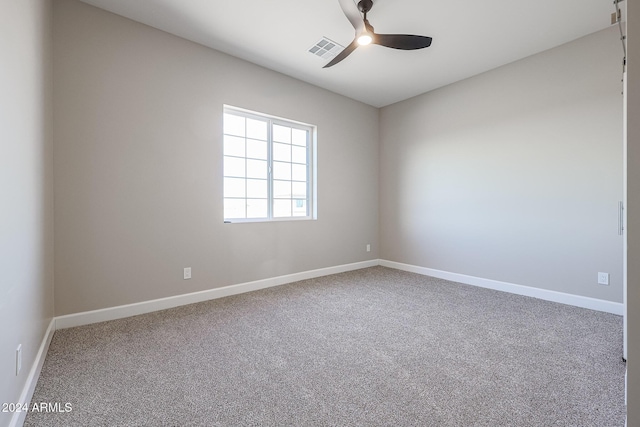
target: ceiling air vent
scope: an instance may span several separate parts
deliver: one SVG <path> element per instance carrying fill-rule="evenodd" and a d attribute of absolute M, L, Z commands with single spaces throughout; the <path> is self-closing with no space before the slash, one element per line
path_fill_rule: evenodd
<path fill-rule="evenodd" d="M 341 52 L 345 47 L 325 37 L 324 37 L 311 47 L 308 51 L 313 54 L 324 59 L 331 59 Z"/>

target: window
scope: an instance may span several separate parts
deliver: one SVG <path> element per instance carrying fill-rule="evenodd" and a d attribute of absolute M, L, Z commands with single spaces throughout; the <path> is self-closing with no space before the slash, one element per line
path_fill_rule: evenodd
<path fill-rule="evenodd" d="M 313 215 L 313 141 L 316 129 L 312 126 L 225 106 L 223 127 L 224 189 L 224 222 L 261 221 L 284 219 L 311 219 Z"/>

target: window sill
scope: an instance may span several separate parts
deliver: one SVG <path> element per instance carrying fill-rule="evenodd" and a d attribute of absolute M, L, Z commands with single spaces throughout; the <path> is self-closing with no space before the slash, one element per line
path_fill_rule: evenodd
<path fill-rule="evenodd" d="M 263 218 L 249 219 L 234 219 L 224 220 L 224 224 L 229 224 L 252 223 L 262 223 L 285 222 L 308 221 L 316 220 L 318 218 L 308 217 L 288 217 L 284 218 L 279 218 L 267 219 Z"/>

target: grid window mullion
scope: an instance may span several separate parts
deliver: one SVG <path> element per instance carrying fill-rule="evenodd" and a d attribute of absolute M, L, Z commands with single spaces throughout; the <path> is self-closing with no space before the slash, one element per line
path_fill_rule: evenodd
<path fill-rule="evenodd" d="M 268 160 L 267 164 L 268 170 L 268 204 L 268 218 L 271 219 L 273 218 L 273 152 L 272 143 L 273 127 L 273 123 L 270 119 L 268 123 L 267 140 L 267 156 Z"/>
<path fill-rule="evenodd" d="M 245 163 L 245 181 L 244 179 L 245 190 L 244 209 L 245 213 L 244 217 L 248 219 L 248 211 L 247 202 L 248 204 L 247 195 L 247 178 L 248 174 L 247 149 L 247 134 L 248 130 L 247 121 L 245 117 L 245 130 L 244 147 L 245 155 L 244 159 Z"/>

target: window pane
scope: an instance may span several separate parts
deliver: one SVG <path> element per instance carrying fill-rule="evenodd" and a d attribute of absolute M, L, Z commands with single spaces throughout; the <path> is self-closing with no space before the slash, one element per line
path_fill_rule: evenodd
<path fill-rule="evenodd" d="M 287 144 L 275 143 L 273 145 L 273 159 L 278 161 L 291 162 L 291 145 Z"/>
<path fill-rule="evenodd" d="M 267 121 L 262 121 L 251 119 L 247 119 L 246 125 L 247 127 L 247 138 L 257 139 L 265 141 L 267 140 Z"/>
<path fill-rule="evenodd" d="M 292 146 L 292 162 L 306 164 L 307 162 L 307 152 L 306 147 Z"/>
<path fill-rule="evenodd" d="M 275 162 L 274 160 L 273 165 L 273 175 L 274 179 L 289 180 L 291 179 L 291 164 L 289 163 Z"/>
<path fill-rule="evenodd" d="M 283 181 L 273 180 L 273 198 L 284 198 L 291 199 L 292 195 L 291 181 Z"/>
<path fill-rule="evenodd" d="M 303 200 L 299 199 L 297 200 L 293 200 L 293 216 L 297 217 L 300 216 L 306 216 L 308 215 L 307 208 L 307 204 L 306 200 Z"/>
<path fill-rule="evenodd" d="M 292 166 L 292 179 L 296 181 L 306 181 L 307 179 L 307 169 L 306 165 L 302 165 L 294 164 Z"/>
<path fill-rule="evenodd" d="M 268 181 L 264 180 L 260 180 L 248 179 L 247 182 L 247 197 L 254 198 L 261 198 L 268 199 L 268 187 L 267 185 Z"/>
<path fill-rule="evenodd" d="M 224 177 L 224 197 L 229 198 L 227 197 L 232 197 L 245 198 L 245 179 L 239 178 L 230 178 Z"/>
<path fill-rule="evenodd" d="M 250 139 L 248 139 L 246 148 L 247 152 L 246 156 L 250 158 L 263 159 L 267 159 L 267 141 L 261 141 Z"/>
<path fill-rule="evenodd" d="M 242 136 L 243 138 L 245 135 L 245 119 L 246 118 L 230 114 L 224 114 L 224 124 L 223 122 L 224 129 L 224 133 L 230 135 Z"/>
<path fill-rule="evenodd" d="M 292 197 L 295 198 L 302 199 L 306 199 L 307 195 L 307 186 L 306 182 L 293 182 L 292 185 Z"/>
<path fill-rule="evenodd" d="M 228 199 L 224 198 L 224 218 L 246 218 L 245 208 L 246 204 L 245 199 Z"/>
<path fill-rule="evenodd" d="M 273 213 L 274 217 L 290 217 L 292 214 L 292 201 L 289 199 L 277 199 L 279 200 L 274 200 L 273 204 L 274 208 Z"/>
<path fill-rule="evenodd" d="M 245 156 L 245 140 L 244 138 L 225 135 L 224 138 L 224 155 L 236 156 L 243 157 Z"/>
<path fill-rule="evenodd" d="M 268 215 L 268 201 L 265 199 L 247 199 L 247 218 L 266 218 Z"/>
<path fill-rule="evenodd" d="M 305 130 L 297 129 L 292 129 L 292 142 L 294 145 L 305 146 L 306 148 L 307 142 L 307 133 L 309 133 Z"/>
<path fill-rule="evenodd" d="M 245 158 L 240 158 L 230 157 L 224 156 L 224 175 L 228 176 L 245 177 Z"/>
<path fill-rule="evenodd" d="M 273 141 L 285 143 L 291 144 L 291 128 L 273 124 Z"/>
<path fill-rule="evenodd" d="M 252 178 L 267 179 L 267 162 L 262 160 L 255 160 L 247 159 L 246 164 L 247 162 L 247 177 Z"/>

